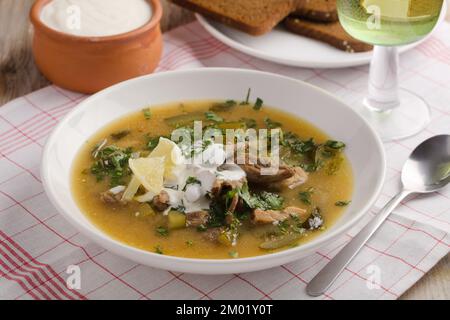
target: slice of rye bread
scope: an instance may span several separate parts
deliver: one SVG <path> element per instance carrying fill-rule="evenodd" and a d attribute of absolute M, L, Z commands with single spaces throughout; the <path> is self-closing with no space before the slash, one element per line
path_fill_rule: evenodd
<path fill-rule="evenodd" d="M 344 29 L 339 22 L 320 23 L 316 22 L 302 20 L 294 17 L 288 17 L 285 21 L 285 25 L 287 29 L 294 33 L 311 38 L 327 43 L 339 49 L 349 52 L 363 52 L 372 50 L 373 46 L 362 42 L 350 36 Z"/>
<path fill-rule="evenodd" d="M 338 17 L 336 4 L 336 0 L 305 0 L 304 3 L 299 3 L 297 9 L 291 14 L 299 17 L 315 21 L 326 22 L 333 22 L 338 21 Z"/>
<path fill-rule="evenodd" d="M 170 0 L 183 7 L 240 30 L 253 35 L 261 35 L 270 31 L 281 21 L 297 8 L 300 3 L 305 0 Z"/>

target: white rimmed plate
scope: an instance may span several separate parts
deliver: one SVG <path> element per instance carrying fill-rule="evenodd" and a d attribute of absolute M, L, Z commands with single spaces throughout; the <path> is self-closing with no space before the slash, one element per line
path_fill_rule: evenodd
<path fill-rule="evenodd" d="M 134 79 L 118 84 L 94 95 L 82 102 L 62 120 L 48 139 L 43 155 L 41 173 L 45 190 L 50 200 L 62 215 L 80 231 L 111 252 L 149 266 L 181 272 L 207 274 L 218 274 L 248 272 L 269 268 L 290 262 L 310 254 L 340 237 L 363 217 L 379 195 L 384 179 L 386 167 L 383 147 L 380 140 L 375 133 L 361 117 L 348 106 L 323 90 L 300 81 L 277 75 L 256 71 L 236 69 L 210 68 L 162 73 Z M 131 112 L 141 110 L 144 106 L 162 104 L 172 102 L 205 99 L 231 99 L 242 100 L 248 87 L 252 88 L 253 97 L 262 97 L 266 104 L 291 113 L 314 124 L 336 139 L 344 141 L 348 144 L 346 153 L 352 165 L 355 178 L 355 189 L 352 202 L 338 222 L 320 236 L 301 246 L 276 253 L 256 257 L 224 260 L 192 259 L 161 255 L 131 247 L 112 238 L 95 226 L 79 209 L 72 195 L 70 182 L 72 165 L 79 149 L 90 136 L 109 123 Z"/>

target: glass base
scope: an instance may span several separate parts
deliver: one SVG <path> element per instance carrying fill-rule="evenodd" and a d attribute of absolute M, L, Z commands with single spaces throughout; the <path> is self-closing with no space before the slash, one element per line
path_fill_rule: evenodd
<path fill-rule="evenodd" d="M 428 106 L 423 99 L 407 90 L 402 89 L 399 92 L 400 103 L 392 109 L 387 111 L 381 111 L 375 107 L 367 100 L 365 100 L 359 110 L 361 114 L 377 132 L 383 141 L 400 140 L 415 135 L 424 129 L 430 123 L 430 111 Z"/>

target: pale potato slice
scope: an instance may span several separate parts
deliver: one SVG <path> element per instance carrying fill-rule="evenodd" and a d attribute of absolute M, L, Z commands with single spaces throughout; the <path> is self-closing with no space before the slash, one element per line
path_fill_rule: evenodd
<path fill-rule="evenodd" d="M 129 159 L 129 166 L 136 178 L 144 187 L 148 191 L 153 192 L 157 195 L 163 188 L 163 175 L 165 167 L 165 157 L 153 157 L 151 158 L 147 158 Z"/>

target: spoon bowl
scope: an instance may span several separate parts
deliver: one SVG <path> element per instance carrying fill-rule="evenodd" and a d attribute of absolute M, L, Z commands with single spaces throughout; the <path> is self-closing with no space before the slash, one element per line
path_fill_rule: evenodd
<path fill-rule="evenodd" d="M 309 295 L 314 296 L 318 296 L 324 293 L 332 284 L 343 270 L 396 207 L 409 195 L 413 193 L 431 193 L 443 188 L 450 183 L 450 135 L 438 135 L 422 142 L 411 154 L 403 167 L 401 178 L 403 186 L 402 190 L 386 204 L 384 208 L 311 280 L 307 286 L 306 290 Z"/>
<path fill-rule="evenodd" d="M 405 189 L 412 192 L 425 193 L 434 192 L 446 186 L 450 181 L 450 135 L 437 135 L 423 142 L 414 150 L 405 164 L 402 171 L 402 182 Z"/>

